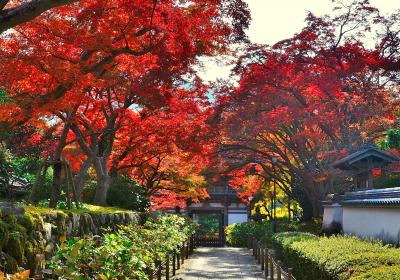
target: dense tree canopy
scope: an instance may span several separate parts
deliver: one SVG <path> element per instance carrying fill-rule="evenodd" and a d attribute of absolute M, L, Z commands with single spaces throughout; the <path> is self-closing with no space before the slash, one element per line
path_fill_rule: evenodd
<path fill-rule="evenodd" d="M 315 216 L 321 212 L 320 202 L 328 192 L 348 187 L 349 182 L 330 166 L 333 161 L 357 148 L 364 142 L 382 140 L 389 131 L 388 146 L 397 141 L 396 114 L 398 107 L 400 56 L 399 13 L 384 17 L 367 0 L 341 1 L 331 15 L 318 17 L 309 12 L 306 18 L 306 26 L 292 37 L 270 46 L 250 44 L 244 30 L 249 26 L 250 14 L 243 0 L 203 0 L 199 1 L 149 0 L 122 0 L 4 1 L 0 2 L 0 138 L 17 154 L 36 154 L 52 165 L 52 192 L 50 205 L 54 207 L 60 196 L 63 177 L 62 163 L 67 159 L 72 169 L 79 197 L 88 179 L 93 178 L 98 182 L 93 199 L 96 204 L 106 204 L 108 189 L 119 178 L 135 181 L 151 199 L 154 208 L 171 207 L 206 197 L 204 171 L 211 168 L 232 177 L 231 184 L 245 201 L 263 191 L 260 197 L 271 198 L 272 181 L 277 183 L 281 194 L 298 201 Z M 238 77 L 237 83 L 225 81 L 221 86 L 203 84 L 194 70 L 199 57 L 232 54 L 232 45 L 243 47 L 231 77 Z M 369 38 L 376 37 L 376 44 L 372 47 Z M 208 99 L 209 93 L 215 93 L 215 98 Z"/>
<path fill-rule="evenodd" d="M 221 99 L 222 110 L 220 128 L 222 132 L 221 145 L 222 154 L 230 168 L 248 170 L 252 163 L 259 166 L 259 175 L 270 180 L 277 180 L 289 196 L 299 197 L 293 192 L 300 190 L 311 202 L 314 215 L 319 215 L 321 208 L 320 203 L 329 192 L 339 185 L 346 186 L 341 177 L 331 166 L 332 162 L 360 146 L 363 142 L 378 139 L 383 136 L 387 128 L 394 123 L 398 98 L 394 97 L 395 91 L 392 86 L 396 83 L 395 75 L 388 67 L 388 60 L 393 59 L 386 56 L 386 37 L 382 39 L 382 43 L 374 49 L 368 49 L 360 40 L 370 29 L 373 23 L 383 24 L 387 23 L 367 1 L 358 1 L 349 6 L 340 7 L 338 17 L 317 17 L 310 13 L 306 19 L 307 25 L 304 29 L 293 37 L 271 46 L 250 46 L 239 61 L 235 70 L 240 79 L 238 87 L 225 89 L 225 94 Z M 241 171 L 241 177 L 248 181 L 248 172 Z M 257 190 L 260 184 L 256 180 L 253 191 Z"/>
<path fill-rule="evenodd" d="M 229 44 L 246 40 L 243 30 L 248 26 L 249 16 L 246 5 L 239 1 L 118 1 L 81 1 L 52 9 L 0 36 L 1 86 L 12 101 L 1 107 L 2 120 L 17 125 L 45 120 L 47 124 L 56 126 L 54 133 L 58 138 L 49 156 L 54 162 L 53 192 L 51 205 L 54 206 L 60 192 L 61 160 L 67 156 L 63 151 L 68 151 L 79 158 L 68 157 L 73 161 L 81 164 L 77 182 L 81 183 L 90 166 L 94 168 L 98 183 L 95 200 L 99 204 L 105 204 L 107 191 L 114 176 L 121 172 L 134 174 L 149 185 L 160 184 L 159 180 L 165 180 L 165 171 L 149 181 L 139 177 L 143 168 L 152 170 L 154 161 L 163 160 L 162 168 L 175 163 L 171 160 L 166 164 L 165 156 L 177 158 L 187 157 L 197 151 L 203 157 L 207 148 L 198 145 L 205 142 L 200 138 L 209 136 L 206 122 L 208 113 L 205 95 L 206 90 L 198 80 L 192 69 L 198 56 L 224 54 L 229 48 Z"/>

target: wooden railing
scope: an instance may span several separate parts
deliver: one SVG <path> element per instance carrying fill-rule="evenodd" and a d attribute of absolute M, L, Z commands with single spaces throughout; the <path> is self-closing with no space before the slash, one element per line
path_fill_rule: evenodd
<path fill-rule="evenodd" d="M 290 268 L 284 270 L 280 261 L 275 258 L 272 254 L 272 250 L 262 245 L 261 242 L 256 239 L 250 239 L 248 244 L 248 248 L 252 250 L 253 255 L 260 266 L 262 271 L 264 271 L 265 279 L 272 280 L 296 280 L 292 273 L 292 269 Z"/>
<path fill-rule="evenodd" d="M 159 260 L 155 261 L 154 266 L 154 270 L 150 270 L 148 274 L 150 280 L 154 280 L 155 279 L 160 280 L 164 279 L 169 280 L 171 276 L 175 276 L 177 271 L 185 261 L 193 252 L 196 246 L 194 236 L 191 236 L 188 240 L 181 245 L 178 250 L 174 251 L 172 254 L 166 256 L 165 260 Z"/>

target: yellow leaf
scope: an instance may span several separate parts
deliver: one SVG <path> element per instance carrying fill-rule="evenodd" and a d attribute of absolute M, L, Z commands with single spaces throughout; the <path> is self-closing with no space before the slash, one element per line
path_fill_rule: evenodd
<path fill-rule="evenodd" d="M 108 280 L 108 279 L 105 275 L 101 274 L 98 275 L 98 276 L 100 280 Z"/>
<path fill-rule="evenodd" d="M 67 238 L 66 239 L 66 235 L 62 235 L 59 237 L 60 243 L 64 243 L 65 242 Z"/>
<path fill-rule="evenodd" d="M 74 259 L 77 257 L 78 257 L 79 253 L 80 248 L 81 250 L 82 244 L 81 242 L 78 242 L 74 244 L 72 249 L 71 252 L 70 256 L 73 260 Z"/>

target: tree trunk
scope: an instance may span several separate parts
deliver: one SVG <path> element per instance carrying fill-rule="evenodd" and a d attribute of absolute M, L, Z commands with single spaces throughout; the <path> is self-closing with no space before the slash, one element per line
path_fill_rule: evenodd
<path fill-rule="evenodd" d="M 56 208 L 58 202 L 60 197 L 61 189 L 61 185 L 62 181 L 61 177 L 62 173 L 62 152 L 66 144 L 67 135 L 70 128 L 69 117 L 71 116 L 68 116 L 62 132 L 60 136 L 60 139 L 55 151 L 54 155 L 54 159 L 53 169 L 54 167 L 53 176 L 51 196 L 50 200 L 49 207 L 54 208 Z"/>
<path fill-rule="evenodd" d="M 91 161 L 88 159 L 81 164 L 79 173 L 78 174 L 75 179 L 75 184 L 79 201 L 81 201 L 81 198 L 84 187 L 88 177 L 88 175 L 87 173 L 89 168 L 91 164 Z"/>
<path fill-rule="evenodd" d="M 110 187 L 111 183 L 111 178 L 108 171 L 107 160 L 101 157 L 96 157 L 93 161 L 94 167 L 96 171 L 97 179 L 97 186 L 94 199 L 94 203 L 95 205 L 106 206 L 107 204 L 106 199 L 107 201 L 107 193 Z"/>
<path fill-rule="evenodd" d="M 53 166 L 53 174 L 52 189 L 50 201 L 49 206 L 51 208 L 56 208 L 58 202 L 60 198 L 61 188 L 61 184 L 62 182 L 61 177 L 62 169 L 62 165 L 61 161 L 57 161 Z"/>
<path fill-rule="evenodd" d="M 110 187 L 111 181 L 111 177 L 107 174 L 105 174 L 101 176 L 98 176 L 98 185 L 95 193 L 94 202 L 95 205 L 106 206 L 107 204 L 107 193 Z"/>
<path fill-rule="evenodd" d="M 313 197 L 315 198 L 311 198 L 310 200 L 312 207 L 312 214 L 313 218 L 319 218 L 321 216 L 322 212 L 322 207 L 321 203 L 318 198 Z"/>

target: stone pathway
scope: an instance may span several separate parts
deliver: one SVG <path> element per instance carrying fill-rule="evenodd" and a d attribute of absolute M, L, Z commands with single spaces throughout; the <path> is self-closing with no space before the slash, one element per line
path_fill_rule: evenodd
<path fill-rule="evenodd" d="M 186 260 L 184 265 L 174 279 L 191 280 L 203 280 L 207 279 L 220 280 L 230 279 L 234 280 L 237 279 L 256 280 L 263 279 L 262 273 L 260 267 L 256 265 L 255 261 L 251 254 L 251 250 L 240 248 L 203 248 L 197 248 L 192 256 L 187 260 Z"/>

